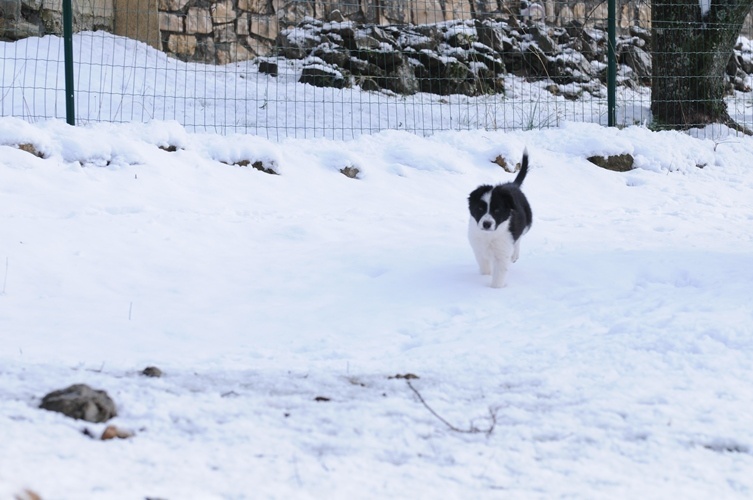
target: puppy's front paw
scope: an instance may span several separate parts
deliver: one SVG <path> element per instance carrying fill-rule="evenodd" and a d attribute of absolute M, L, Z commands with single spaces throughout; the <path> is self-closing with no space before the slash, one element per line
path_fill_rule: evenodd
<path fill-rule="evenodd" d="M 486 262 L 479 265 L 479 270 L 481 275 L 490 275 L 492 271 L 492 268 L 490 263 Z"/>
<path fill-rule="evenodd" d="M 493 280 L 490 286 L 493 288 L 503 288 L 507 285 L 502 281 L 498 281 L 500 282 L 494 281 Z"/>

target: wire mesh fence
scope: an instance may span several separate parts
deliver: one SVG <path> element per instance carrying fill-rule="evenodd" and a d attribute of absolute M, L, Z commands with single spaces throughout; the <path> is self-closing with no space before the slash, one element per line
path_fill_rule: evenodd
<path fill-rule="evenodd" d="M 75 114 L 77 123 L 176 120 L 191 131 L 256 134 L 274 139 L 289 137 L 349 138 L 390 128 L 428 134 L 443 130 L 484 129 L 509 130 L 552 127 L 571 120 L 608 124 L 608 3 L 599 1 L 509 0 L 158 0 L 94 0 L 73 2 L 73 62 Z M 0 116 L 17 116 L 30 121 L 66 117 L 62 12 L 60 5 L 13 0 L 0 0 Z M 679 26 L 703 42 L 703 29 L 713 34 L 723 26 L 714 16 L 703 18 L 703 3 L 671 4 L 694 14 L 693 20 L 664 26 L 652 19 L 652 4 L 641 1 L 615 0 L 616 125 L 652 124 L 652 83 L 676 77 L 655 63 L 678 57 L 665 47 L 654 47 L 657 25 L 663 30 Z M 697 85 L 720 77 L 729 121 L 753 129 L 753 55 L 748 14 L 745 25 L 734 34 L 733 46 Z M 683 99 L 704 99 L 669 88 L 666 107 L 683 109 Z M 701 53 L 708 49 L 700 41 L 690 51 Z M 689 82 L 692 75 L 680 74 L 678 78 Z M 709 123 L 698 116 L 696 126 Z"/>

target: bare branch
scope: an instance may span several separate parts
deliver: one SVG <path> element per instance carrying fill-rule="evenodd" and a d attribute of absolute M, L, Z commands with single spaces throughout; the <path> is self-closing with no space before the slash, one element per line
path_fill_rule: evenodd
<path fill-rule="evenodd" d="M 412 385 L 410 379 L 405 379 L 408 386 L 414 393 L 425 408 L 434 416 L 443 423 L 451 430 L 459 433 L 472 434 L 483 433 L 489 436 L 494 430 L 496 426 L 497 420 L 496 412 L 489 408 L 489 419 L 491 422 L 489 428 L 481 429 L 472 424 L 468 429 L 462 429 L 449 422 L 430 407 L 419 391 Z"/>

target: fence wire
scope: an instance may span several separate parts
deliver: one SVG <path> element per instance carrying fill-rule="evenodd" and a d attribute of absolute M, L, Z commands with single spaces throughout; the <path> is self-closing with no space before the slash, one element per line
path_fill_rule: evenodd
<path fill-rule="evenodd" d="M 448 0 L 360 0 L 354 3 L 323 0 L 159 0 L 156 5 L 145 0 L 92 0 L 74 3 L 73 64 L 77 123 L 175 120 L 191 131 L 255 134 L 277 140 L 286 137 L 321 137 L 344 139 L 392 128 L 425 135 L 444 130 L 513 130 L 555 127 L 568 120 L 607 124 L 607 5 L 603 2 Z M 0 3 L 0 114 L 32 121 L 66 117 L 61 12 L 15 0 Z M 651 3 L 619 0 L 617 7 L 616 125 L 652 125 L 651 100 L 652 82 L 663 75 L 654 66 L 659 48 L 652 48 Z M 753 129 L 753 43 L 746 37 L 751 29 L 747 23 L 728 63 L 721 69 L 728 115 L 739 124 Z M 699 10 L 699 3 L 689 3 L 687 8 Z"/>

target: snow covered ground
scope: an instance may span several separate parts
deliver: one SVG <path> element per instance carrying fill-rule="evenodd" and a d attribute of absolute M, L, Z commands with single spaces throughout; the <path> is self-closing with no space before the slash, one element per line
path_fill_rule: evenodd
<path fill-rule="evenodd" d="M 5 116 L 0 125 L 0 499 L 29 488 L 46 499 L 467 498 L 751 498 L 753 488 L 753 139 L 731 135 L 714 140 L 632 126 L 621 130 L 564 121 L 557 128 L 516 132 L 462 131 L 421 136 L 391 130 L 346 141 L 198 133 L 174 122 L 95 124 L 73 128 L 55 120 L 30 123 Z M 466 238 L 468 193 L 479 184 L 513 178 L 491 161 L 501 155 L 514 164 L 527 146 L 533 167 L 524 185 L 535 216 L 504 289 L 493 289 L 477 269 Z M 107 424 L 88 424 L 37 408 L 43 395 L 77 382 L 108 391 L 120 413 L 111 423 L 135 433 L 131 439 L 98 441 L 81 432 L 99 435 Z M 632 153 L 637 168 L 625 174 L 592 166 L 586 156 Z M 150 364 L 165 371 L 160 379 L 139 375 Z M 236 164 L 259 161 L 279 176 Z M 357 180 L 340 173 L 345 166 L 360 170 Z M 30 143 L 43 158 L 17 148 Z"/>
<path fill-rule="evenodd" d="M 277 143 L 253 137 L 190 134 L 177 124 L 68 126 L 56 120 L 33 125 L 5 117 L 0 122 L 0 256 L 2 260 L 0 399 L 0 483 L 10 492 L 27 486 L 47 498 L 551 498 L 748 498 L 753 492 L 753 385 L 753 200 L 752 139 L 732 137 L 717 143 L 678 133 L 569 124 L 553 130 L 511 133 L 457 132 L 422 138 L 403 132 L 386 132 L 347 142 L 292 139 Z M 466 237 L 466 194 L 478 184 L 512 178 L 491 161 L 500 154 L 516 162 L 528 146 L 533 168 L 524 186 L 534 210 L 535 221 L 504 289 L 491 289 L 477 271 Z M 85 427 L 98 434 L 105 424 L 87 424 L 36 408 L 45 393 L 77 382 L 110 392 L 120 409 L 114 423 L 136 433 L 130 440 L 99 442 L 80 434 Z M 621 175 L 590 165 L 586 155 L 633 153 L 638 169 Z M 279 176 L 230 164 L 246 159 L 276 166 Z M 421 377 L 410 381 L 432 410 L 463 433 L 452 430 L 426 408 L 399 373 Z M 149 364 L 162 368 L 165 377 L 151 380 L 138 373 Z M 360 179 L 350 179 L 338 171 L 348 165 L 360 169 Z M 44 160 L 12 146 L 33 143 Z"/>

